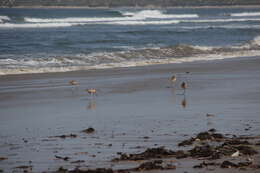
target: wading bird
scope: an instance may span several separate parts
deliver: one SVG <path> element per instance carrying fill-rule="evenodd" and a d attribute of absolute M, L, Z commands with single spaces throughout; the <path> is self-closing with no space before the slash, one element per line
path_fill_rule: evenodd
<path fill-rule="evenodd" d="M 170 80 L 171 80 L 172 83 L 176 82 L 177 79 L 175 75 L 173 75 Z"/>
<path fill-rule="evenodd" d="M 69 81 L 69 84 L 72 85 L 78 85 L 80 83 L 76 82 L 78 81 L 73 80 Z"/>
<path fill-rule="evenodd" d="M 184 95 L 187 88 L 187 84 L 184 82 L 181 83 L 181 87 L 184 91 L 183 93 Z"/>
<path fill-rule="evenodd" d="M 90 89 L 86 89 L 86 93 L 87 91 L 89 95 L 90 93 L 91 97 L 92 95 L 96 95 L 97 92 L 96 89 L 92 88 Z"/>

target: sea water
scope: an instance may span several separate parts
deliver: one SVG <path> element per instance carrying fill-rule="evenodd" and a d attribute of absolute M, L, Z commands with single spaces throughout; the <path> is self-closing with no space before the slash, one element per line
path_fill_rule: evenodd
<path fill-rule="evenodd" d="M 95 9 L 82 9 L 68 8 L 64 9 L 56 8 L 33 9 L 27 8 L 0 8 L 0 75 L 27 73 L 33 73 L 56 72 L 91 69 L 124 67 L 156 64 L 189 62 L 193 61 L 221 59 L 239 57 L 260 56 L 260 8 L 219 8 L 180 8 L 158 9 L 129 8 Z"/>

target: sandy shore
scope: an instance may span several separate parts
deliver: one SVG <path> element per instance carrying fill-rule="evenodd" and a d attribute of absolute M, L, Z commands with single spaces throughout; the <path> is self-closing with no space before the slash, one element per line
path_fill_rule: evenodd
<path fill-rule="evenodd" d="M 84 71 L 62 73 L 34 74 L 0 76 L 0 157 L 7 159 L 0 161 L 0 170 L 7 172 L 21 172 L 20 166 L 26 165 L 32 166 L 32 172 L 52 171 L 61 166 L 72 169 L 77 166 L 94 168 L 105 167 L 114 169 L 135 166 L 137 162 L 112 163 L 111 159 L 118 157 L 117 152 L 135 153 L 144 151 L 146 148 L 164 146 L 171 149 L 178 149 L 179 142 L 200 132 L 214 128 L 222 134 L 227 134 L 255 136 L 260 134 L 260 111 L 259 107 L 260 99 L 260 57 L 251 57 L 216 61 L 161 65 L 142 67 Z M 191 168 L 199 161 L 188 159 L 175 160 L 176 166 L 175 172 L 207 172 L 207 170 L 200 170 Z M 98 95 L 90 97 L 84 89 L 96 87 Z M 181 95 L 182 91 L 179 84 L 184 81 L 188 83 L 188 88 L 185 95 Z M 177 74 L 177 82 L 173 88 L 169 80 L 172 74 Z M 96 131 L 92 134 L 85 134 L 80 131 L 92 126 Z M 237 172 L 237 169 L 215 169 L 210 172 Z M 70 79 L 79 82 L 78 86 L 69 86 Z M 61 138 L 56 136 L 74 134 L 78 137 Z M 55 156 L 70 157 L 69 161 L 60 160 Z M 72 163 L 81 159 L 83 163 Z M 254 157 L 259 162 L 259 154 Z M 205 116 L 207 114 L 215 114 L 211 117 Z M 247 170 L 247 172 L 255 172 L 255 170 Z"/>

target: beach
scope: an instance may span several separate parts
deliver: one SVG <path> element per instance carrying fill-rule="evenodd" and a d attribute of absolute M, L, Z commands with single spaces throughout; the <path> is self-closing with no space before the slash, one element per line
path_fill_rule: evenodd
<path fill-rule="evenodd" d="M 260 111 L 259 107 L 260 99 L 260 57 L 255 57 L 226 59 L 222 60 L 202 61 L 122 68 L 102 69 L 56 73 L 8 75 L 0 76 L 0 157 L 5 158 L 0 163 L 0 169 L 4 172 L 21 172 L 29 167 L 21 168 L 21 166 L 29 166 L 31 172 L 51 172 L 56 170 L 61 166 L 67 169 L 84 168 L 103 168 L 122 169 L 134 167 L 140 162 L 111 162 L 111 160 L 118 157 L 118 152 L 127 153 L 137 153 L 142 152 L 147 148 L 163 146 L 177 151 L 179 142 L 193 136 L 198 133 L 215 128 L 220 134 L 243 136 L 260 136 Z M 173 172 L 208 172 L 207 168 L 197 169 L 192 167 L 202 160 L 188 158 L 182 159 L 172 158 L 176 168 Z M 238 168 L 224 169 L 217 167 L 210 172 L 237 172 Z M 90 95 L 84 90 L 93 88 L 97 89 L 97 95 Z M 94 133 L 85 133 L 81 131 L 90 127 L 94 129 Z M 181 82 L 186 82 L 188 87 L 184 92 L 180 86 Z M 254 163 L 259 163 L 260 154 L 253 155 Z M 257 172 L 259 168 L 248 168 L 244 172 Z M 177 80 L 174 84 L 170 80 L 171 75 L 176 75 Z M 70 80 L 78 81 L 78 85 L 69 85 Z M 70 159 L 59 159 L 66 157 Z"/>

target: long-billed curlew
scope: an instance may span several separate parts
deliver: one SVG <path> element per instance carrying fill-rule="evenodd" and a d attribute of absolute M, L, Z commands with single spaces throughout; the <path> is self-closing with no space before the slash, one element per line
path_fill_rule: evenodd
<path fill-rule="evenodd" d="M 69 83 L 71 85 L 78 85 L 79 83 L 78 82 L 74 80 L 70 80 Z"/>
<path fill-rule="evenodd" d="M 172 83 L 176 82 L 177 79 L 175 75 L 173 75 L 170 80 L 171 80 Z"/>
<path fill-rule="evenodd" d="M 97 93 L 96 89 L 92 88 L 90 89 L 86 89 L 86 93 L 87 91 L 92 97 L 92 95 L 96 95 Z"/>
<path fill-rule="evenodd" d="M 172 85 L 173 89 L 175 85 L 175 83 L 177 79 L 176 75 L 173 75 L 170 79 L 170 81 Z"/>
<path fill-rule="evenodd" d="M 184 95 L 187 88 L 187 83 L 183 82 L 181 83 L 181 87 L 184 91 L 183 93 Z"/>

